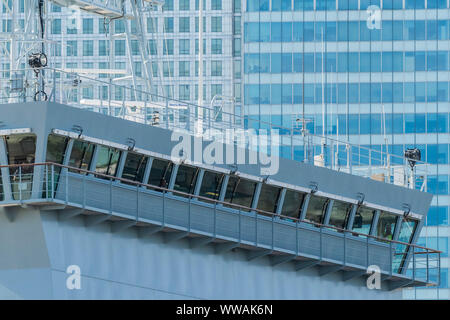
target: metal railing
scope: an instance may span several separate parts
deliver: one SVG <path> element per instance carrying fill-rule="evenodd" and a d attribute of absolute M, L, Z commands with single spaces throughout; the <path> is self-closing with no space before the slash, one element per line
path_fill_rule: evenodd
<path fill-rule="evenodd" d="M 213 215 L 208 215 L 212 226 L 208 230 L 213 238 L 219 237 L 217 217 L 219 211 L 232 211 L 228 214 L 238 215 L 237 230 L 232 230 L 238 244 L 242 243 L 247 239 L 242 226 L 244 219 L 253 221 L 257 232 L 259 223 L 268 221 L 271 226 L 271 238 L 266 243 L 256 236 L 248 241 L 250 245 L 284 253 L 288 252 L 294 258 L 309 252 L 316 252 L 316 259 L 321 262 L 332 256 L 334 262 L 346 267 L 367 268 L 375 261 L 385 261 L 381 269 L 387 280 L 396 277 L 406 282 L 405 286 L 418 282 L 424 285 L 438 285 L 440 280 L 440 251 L 413 244 L 378 237 L 332 226 L 291 217 L 188 193 L 86 170 L 53 163 L 39 163 L 1 166 L 0 170 L 5 167 L 10 173 L 0 190 L 0 205 L 42 204 L 57 203 L 84 208 L 89 206 L 89 210 L 99 211 L 109 216 L 116 215 L 122 218 L 147 222 L 144 211 L 151 208 L 141 209 L 137 205 L 135 214 L 130 213 L 134 210 L 128 206 L 121 206 L 117 198 L 120 192 L 126 192 L 127 200 L 139 202 L 145 195 L 157 193 L 162 199 L 162 206 L 157 219 L 161 229 L 170 224 L 172 229 L 179 225 L 188 233 L 195 233 L 192 221 L 193 205 L 212 208 Z M 176 214 L 169 219 L 167 204 L 169 199 L 183 203 L 188 202 L 188 220 L 178 220 Z M 277 236 L 275 231 L 279 225 L 287 225 L 295 228 L 295 243 L 277 240 L 278 236 L 284 238 L 283 234 Z M 343 247 L 331 253 L 324 240 L 334 236 L 334 243 Z M 103 193 L 94 188 L 87 193 L 86 185 L 91 182 L 103 183 Z M 350 243 L 365 243 L 363 252 L 351 251 Z M 104 205 L 95 207 L 99 200 L 106 201 Z M 378 251 L 377 247 L 385 248 L 385 251 Z"/>
<path fill-rule="evenodd" d="M 405 157 L 387 152 L 388 147 L 383 145 L 381 151 L 347 141 L 340 141 L 336 135 L 323 136 L 310 133 L 300 128 L 290 128 L 277 125 L 247 116 L 236 115 L 233 110 L 221 110 L 219 118 L 216 111 L 207 106 L 200 106 L 187 102 L 165 97 L 126 86 L 48 67 L 40 70 L 40 74 L 44 80 L 44 87 L 36 80 L 36 85 L 32 85 L 26 90 L 12 90 L 6 96 L 0 97 L 0 103 L 6 103 L 41 100 L 45 98 L 49 100 L 132 121 L 176 131 L 180 130 L 195 135 L 200 135 L 206 139 L 215 139 L 223 142 L 225 138 L 224 131 L 229 130 L 239 131 L 235 136 L 243 137 L 246 148 L 265 153 L 271 151 L 252 144 L 251 134 L 264 135 L 260 130 L 275 130 L 267 134 L 267 146 L 278 144 L 276 149 L 280 157 L 308 163 L 392 184 L 427 191 L 427 177 L 430 165 L 422 161 L 415 161 L 415 166 L 411 167 Z M 15 70 L 16 74 L 31 72 L 32 69 Z M 199 109 L 203 109 L 203 119 L 199 122 Z M 43 96 L 42 91 L 47 93 Z"/>

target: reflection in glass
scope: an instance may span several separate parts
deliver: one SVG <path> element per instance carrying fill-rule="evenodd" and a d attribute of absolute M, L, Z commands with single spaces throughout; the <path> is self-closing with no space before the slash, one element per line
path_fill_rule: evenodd
<path fill-rule="evenodd" d="M 128 152 L 125 162 L 122 174 L 122 178 L 129 180 L 134 181 L 142 182 L 144 176 L 146 165 L 147 165 L 148 157 L 134 153 Z"/>
<path fill-rule="evenodd" d="M 352 206 L 352 204 L 340 201 L 335 200 L 333 203 L 333 207 L 332 207 L 329 221 L 329 225 L 333 226 L 337 228 L 344 229 L 346 226 L 348 218 L 349 217 Z"/>
<path fill-rule="evenodd" d="M 280 196 L 281 188 L 276 187 L 265 184 L 263 184 L 261 190 L 258 202 L 257 209 L 263 210 L 263 211 L 275 213 L 277 208 L 279 196 Z"/>
<path fill-rule="evenodd" d="M 374 215 L 374 210 L 366 207 L 360 206 L 357 211 L 355 215 L 352 230 L 356 232 L 368 235 L 370 233 L 373 219 Z"/>
<path fill-rule="evenodd" d="M 152 165 L 149 177 L 148 184 L 151 185 L 166 188 L 168 188 L 173 168 L 173 163 L 167 160 L 153 159 Z M 157 189 L 153 190 L 161 191 Z"/>
<path fill-rule="evenodd" d="M 402 223 L 401 223 L 398 241 L 407 243 L 411 243 L 415 233 L 418 224 L 418 220 L 408 219 L 403 219 Z M 398 253 L 394 256 L 393 263 L 393 270 L 398 273 L 403 273 L 405 266 L 405 261 L 407 257 L 408 246 L 401 244 L 395 244 L 395 252 Z"/>
<path fill-rule="evenodd" d="M 403 220 L 400 230 L 399 234 L 398 241 L 407 243 L 411 243 L 418 223 L 417 220 L 407 219 L 409 220 Z"/>
<path fill-rule="evenodd" d="M 378 220 L 377 231 L 377 237 L 382 238 L 388 240 L 392 240 L 394 231 L 397 220 L 397 216 L 393 214 L 386 212 L 382 211 Z"/>
<path fill-rule="evenodd" d="M 241 177 L 230 176 L 225 195 L 224 201 L 242 206 L 251 208 L 256 187 L 257 183 L 249 180 L 240 178 Z M 248 210 L 242 209 L 248 211 Z"/>
<path fill-rule="evenodd" d="M 50 162 L 59 164 L 63 164 L 65 153 L 69 139 L 68 137 L 60 136 L 51 134 L 48 136 L 46 158 L 46 162 Z M 50 167 L 47 173 L 47 182 L 48 183 L 44 183 L 44 190 L 43 197 L 50 196 L 52 188 L 56 192 L 60 174 L 62 168 L 54 165 L 53 170 L 53 187 L 52 184 L 52 173 Z M 45 184 L 47 185 L 47 191 L 45 191 Z"/>
<path fill-rule="evenodd" d="M 203 197 L 212 198 L 210 199 L 218 200 L 219 198 L 223 180 L 225 176 L 224 174 L 207 171 L 205 171 L 203 176 L 202 183 L 200 189 L 199 195 Z"/>
<path fill-rule="evenodd" d="M 118 163 L 121 155 L 121 151 L 116 149 L 104 146 L 98 146 L 98 152 L 95 171 L 98 173 L 106 175 L 114 176 L 116 175 Z M 101 178 L 106 178 L 101 176 L 97 176 Z"/>
<path fill-rule="evenodd" d="M 305 218 L 306 221 L 318 223 L 322 223 L 327 203 L 328 203 L 328 199 L 323 197 L 311 196 L 309 202 Z"/>
<path fill-rule="evenodd" d="M 6 136 L 5 139 L 8 157 L 8 162 L 10 165 L 15 164 L 31 164 L 35 162 L 36 138 L 35 134 L 18 134 L 14 135 Z M 34 166 L 25 166 L 23 167 L 10 167 L 11 183 L 13 199 L 29 199 L 31 196 L 32 185 Z"/>
<path fill-rule="evenodd" d="M 289 217 L 298 218 L 299 218 L 300 211 L 302 206 L 305 195 L 305 194 L 298 192 L 290 190 L 286 190 L 286 192 L 283 204 L 281 215 Z"/>
<path fill-rule="evenodd" d="M 94 148 L 94 144 L 87 142 L 79 140 L 75 140 L 72 149 L 69 161 L 68 166 L 76 168 L 85 170 L 89 170 L 93 155 Z M 80 173 L 82 172 L 75 170 L 71 169 L 68 171 L 73 172 Z"/>
<path fill-rule="evenodd" d="M 174 186 L 174 190 L 179 191 L 190 194 L 194 194 L 195 187 L 197 179 L 198 174 L 200 169 L 199 168 L 182 165 L 180 165 L 177 172 Z M 179 193 L 175 195 L 180 195 Z"/>

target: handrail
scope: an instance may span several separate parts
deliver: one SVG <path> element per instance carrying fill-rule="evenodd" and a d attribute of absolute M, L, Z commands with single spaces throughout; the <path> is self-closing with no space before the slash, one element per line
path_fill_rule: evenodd
<path fill-rule="evenodd" d="M 222 111 L 221 113 L 225 115 L 245 121 L 246 119 L 251 122 L 260 123 L 262 128 L 266 127 L 289 131 L 294 135 L 301 135 L 315 137 L 319 139 L 324 139 L 333 143 L 333 144 L 337 144 L 353 146 L 357 146 L 360 150 L 364 150 L 369 153 L 375 153 L 384 157 L 388 156 L 402 161 L 409 160 L 414 160 L 417 164 L 428 165 L 428 163 L 423 161 L 401 156 L 383 151 L 377 150 L 361 145 L 356 145 L 348 141 L 339 140 L 328 135 L 324 136 L 307 132 L 301 129 L 291 128 L 286 127 L 258 119 L 255 119 L 250 116 L 248 117 Z M 132 88 L 122 85 L 108 82 L 100 79 L 96 79 L 64 70 L 47 66 L 48 67 L 38 68 L 40 70 L 47 70 L 69 75 L 76 75 L 76 77 L 107 86 L 119 87 L 137 93 L 150 97 L 158 98 L 164 100 L 168 100 L 194 108 L 200 108 L 211 111 L 210 107 L 200 106 L 193 103 L 163 96 L 136 88 Z M 31 68 L 13 70 L 13 72 L 25 71 L 30 70 L 28 71 L 36 70 Z M 64 82 L 62 76 L 60 79 L 54 78 L 53 80 Z M 136 99 L 136 101 L 147 101 L 144 99 Z M 105 101 L 105 108 L 108 104 L 108 101 Z M 50 76 L 47 80 L 52 80 Z M 367 157 L 363 155 L 359 155 L 362 157 Z"/>
<path fill-rule="evenodd" d="M 236 204 L 226 202 L 202 196 L 175 190 L 131 180 L 117 177 L 84 169 L 73 167 L 52 162 L 42 162 L 44 163 L 22 164 L 0 165 L 0 168 L 11 168 L 29 166 L 35 167 L 40 166 L 53 166 L 73 170 L 81 173 L 90 174 L 108 179 L 135 185 L 136 186 L 160 190 L 165 193 L 172 193 L 209 202 L 213 202 L 216 206 L 218 204 L 239 209 L 237 210 L 252 211 L 261 214 L 270 216 L 273 218 L 277 217 L 291 220 L 297 223 L 306 223 L 321 228 L 333 229 L 339 232 L 347 233 L 351 233 L 352 235 L 368 237 L 378 241 L 397 244 L 424 250 L 428 253 L 442 254 L 442 251 L 396 240 L 386 239 L 371 235 L 365 234 L 320 223 L 310 221 L 265 211 L 260 209 L 248 207 Z M 419 254 L 425 252 L 414 252 L 414 254 Z"/>

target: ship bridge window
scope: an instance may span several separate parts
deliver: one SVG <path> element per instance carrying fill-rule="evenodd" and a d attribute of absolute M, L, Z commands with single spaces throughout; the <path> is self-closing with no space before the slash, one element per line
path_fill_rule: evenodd
<path fill-rule="evenodd" d="M 218 201 L 220 194 L 223 180 L 225 176 L 225 175 L 221 173 L 217 173 L 209 171 L 205 171 L 203 177 L 200 189 L 199 196 L 210 198 Z"/>
<path fill-rule="evenodd" d="M 139 154 L 128 152 L 123 169 L 122 178 L 129 180 L 134 181 L 142 182 L 143 180 L 146 167 L 148 161 L 148 157 Z"/>
<path fill-rule="evenodd" d="M 61 136 L 50 134 L 48 137 L 47 145 L 46 162 L 50 162 L 60 164 L 62 164 L 64 159 L 66 149 L 69 139 L 68 137 Z"/>
<path fill-rule="evenodd" d="M 413 239 L 415 232 L 417 228 L 418 222 L 417 220 L 409 219 L 403 219 L 402 223 L 401 223 L 398 241 L 407 243 L 411 243 Z M 395 255 L 393 263 L 393 269 L 400 274 L 403 270 L 407 256 L 406 254 L 409 246 L 401 244 L 397 244 L 396 249 L 395 248 L 397 254 Z M 402 252 L 404 254 L 398 254 Z"/>
<path fill-rule="evenodd" d="M 352 230 L 353 231 L 364 234 L 368 235 L 370 233 L 374 215 L 374 210 L 366 207 L 360 206 L 357 211 L 355 215 Z"/>
<path fill-rule="evenodd" d="M 397 216 L 393 214 L 386 212 L 382 211 L 378 220 L 377 231 L 377 237 L 388 240 L 392 240 L 397 220 Z"/>
<path fill-rule="evenodd" d="M 335 200 L 333 203 L 333 207 L 332 207 L 329 221 L 329 225 L 333 226 L 337 228 L 343 229 L 346 227 L 352 206 L 352 204 L 340 201 Z"/>
<path fill-rule="evenodd" d="M 36 140 L 36 135 L 32 134 L 18 134 L 5 137 L 8 157 L 8 162 L 10 165 L 15 164 L 31 164 L 35 162 Z M 20 199 L 27 199 L 31 197 L 31 193 L 34 167 L 32 166 L 23 166 L 19 171 L 19 167 L 10 167 L 11 183 L 13 197 L 15 200 Z M 21 175 L 18 173 L 21 172 Z"/>
<path fill-rule="evenodd" d="M 277 208 L 278 200 L 281 192 L 281 188 L 276 187 L 265 184 L 263 184 L 261 190 L 261 191 L 258 202 L 257 209 L 265 211 L 275 213 Z"/>
<path fill-rule="evenodd" d="M 323 221 L 324 214 L 328 203 L 329 198 L 320 197 L 311 195 L 305 217 L 306 222 L 307 221 L 321 224 Z"/>
<path fill-rule="evenodd" d="M 196 167 L 186 166 L 181 164 L 178 168 L 174 186 L 174 190 L 179 191 L 190 194 L 194 194 L 195 187 L 198 175 L 200 169 Z"/>
<path fill-rule="evenodd" d="M 68 137 L 61 136 L 50 134 L 48 137 L 47 143 L 46 162 L 56 163 L 59 164 L 63 164 L 65 153 L 69 139 Z M 62 168 L 58 166 L 53 166 L 53 172 L 50 170 L 47 171 L 47 181 L 44 185 L 44 191 L 45 189 L 45 185 L 47 186 L 47 190 L 43 194 L 44 197 L 50 194 L 53 186 L 55 192 L 59 181 L 59 176 Z M 53 185 L 52 182 L 52 175 L 53 177 Z"/>
<path fill-rule="evenodd" d="M 121 151 L 116 149 L 104 146 L 98 146 L 98 154 L 96 163 L 96 167 L 95 171 L 98 173 L 107 175 L 111 176 L 115 176 L 117 172 L 118 165 L 121 155 Z M 101 179 L 105 177 L 99 176 Z"/>
<path fill-rule="evenodd" d="M 251 208 L 256 188 L 257 183 L 249 180 L 234 176 L 230 176 L 225 195 L 224 201 L 227 202 L 238 205 Z"/>
<path fill-rule="evenodd" d="M 282 214 L 283 216 L 292 217 L 298 219 L 299 217 L 300 212 L 304 200 L 305 194 L 298 192 L 290 190 L 287 190 L 285 196 L 282 209 Z"/>
<path fill-rule="evenodd" d="M 153 159 L 152 165 L 149 177 L 148 184 L 151 185 L 166 188 L 168 188 L 173 168 L 173 163 L 167 160 Z"/>
<path fill-rule="evenodd" d="M 401 225 L 399 234 L 398 241 L 407 243 L 411 243 L 416 229 L 418 224 L 418 220 L 408 219 L 403 219 Z"/>
<path fill-rule="evenodd" d="M 94 144 L 87 142 L 79 140 L 74 140 L 72 149 L 68 164 L 68 166 L 84 170 L 89 170 L 93 155 L 94 148 Z M 80 173 L 80 171 L 71 169 L 68 171 L 73 172 Z"/>

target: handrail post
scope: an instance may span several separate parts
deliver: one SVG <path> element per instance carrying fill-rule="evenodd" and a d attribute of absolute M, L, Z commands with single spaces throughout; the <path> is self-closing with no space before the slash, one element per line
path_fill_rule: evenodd
<path fill-rule="evenodd" d="M 271 242 L 271 249 L 273 252 L 274 246 L 274 216 L 276 215 L 272 215 L 272 220 L 271 218 L 272 222 L 271 220 L 272 224 L 272 232 L 271 239 L 272 237 Z"/>
<path fill-rule="evenodd" d="M 45 195 L 46 199 L 50 198 L 49 197 L 48 192 L 48 186 L 49 188 L 48 181 L 48 167 L 49 166 L 45 165 L 45 179 L 44 177 Z"/>
<path fill-rule="evenodd" d="M 19 194 L 19 200 L 22 201 L 22 166 L 19 166 L 19 182 L 18 186 Z"/>
<path fill-rule="evenodd" d="M 113 181 L 114 180 L 110 179 L 110 185 L 109 183 L 110 187 L 110 214 L 112 214 L 113 210 L 113 203 L 112 188 Z"/>
<path fill-rule="evenodd" d="M 140 185 L 138 184 L 136 184 L 137 197 L 136 200 L 136 223 L 138 223 L 139 215 L 139 197 Z"/>
<path fill-rule="evenodd" d="M 438 285 L 439 287 L 441 280 L 440 282 L 441 278 L 441 272 L 440 274 L 441 267 L 440 252 L 438 252 L 438 271 L 437 269 L 438 273 L 437 271 L 438 275 Z"/>
<path fill-rule="evenodd" d="M 426 256 L 426 281 L 428 284 L 429 278 L 429 251 L 430 250 L 426 249 L 426 253 L 427 251 Z"/>
<path fill-rule="evenodd" d="M 392 241 L 389 241 L 389 267 L 390 265 L 389 269 L 389 273 L 390 277 L 392 276 L 393 272 L 393 257 L 395 254 L 394 252 L 393 254 L 392 247 Z"/>
<path fill-rule="evenodd" d="M 54 198 L 55 190 L 54 177 L 55 179 L 54 174 L 54 164 L 51 164 L 51 197 L 52 201 Z"/>
<path fill-rule="evenodd" d="M 86 206 L 86 174 L 87 173 L 83 174 L 83 189 L 82 187 L 83 191 L 83 210 Z"/>
<path fill-rule="evenodd" d="M 413 281 L 415 281 L 416 275 L 416 263 L 415 252 L 415 248 L 416 247 L 412 246 L 413 263 Z"/>
<path fill-rule="evenodd" d="M 191 204 L 192 198 L 190 195 L 188 199 L 189 199 L 188 215 L 188 232 L 190 232 L 191 228 Z"/>
<path fill-rule="evenodd" d="M 320 234 L 320 261 L 322 261 L 323 257 L 323 248 L 322 250 L 323 244 L 323 233 L 322 226 L 319 226 Z"/>
<path fill-rule="evenodd" d="M 257 215 L 256 211 L 254 211 L 255 223 L 255 247 L 258 247 L 258 222 Z"/>
<path fill-rule="evenodd" d="M 238 226 L 239 232 L 239 245 L 241 242 L 241 212 L 240 208 L 238 208 L 239 214 Z"/>
<path fill-rule="evenodd" d="M 217 204 L 216 201 L 214 207 L 214 212 L 213 227 L 213 234 L 215 239 L 217 235 L 216 231 L 217 232 L 216 226 L 217 212 L 216 208 Z"/>
<path fill-rule="evenodd" d="M 366 238 L 366 257 L 367 269 L 369 266 L 369 261 L 370 263 L 369 258 L 369 235 L 367 235 Z"/>
<path fill-rule="evenodd" d="M 162 227 L 164 227 L 165 223 L 165 205 L 166 199 L 165 201 L 166 194 L 166 190 L 163 190 L 163 203 L 162 218 Z"/>
<path fill-rule="evenodd" d="M 299 256 L 299 252 L 298 237 L 298 219 L 296 219 L 296 256 Z"/>
<path fill-rule="evenodd" d="M 346 235 L 346 231 L 344 229 L 343 233 L 344 237 L 342 238 L 344 238 L 343 242 L 344 240 L 343 253 L 343 264 L 345 267 L 346 263 L 346 241 L 347 243 L 346 239 L 347 239 Z"/>
<path fill-rule="evenodd" d="M 65 176 L 65 201 L 67 205 L 68 203 L 68 196 L 69 192 L 68 183 L 69 185 L 68 172 L 69 172 L 68 169 L 61 168 L 61 172 L 64 172 Z"/>

